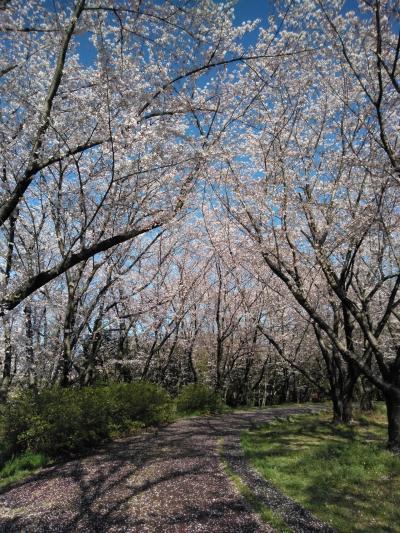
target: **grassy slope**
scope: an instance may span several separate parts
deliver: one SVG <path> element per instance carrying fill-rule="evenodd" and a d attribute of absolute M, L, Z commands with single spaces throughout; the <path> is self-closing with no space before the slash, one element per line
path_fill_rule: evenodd
<path fill-rule="evenodd" d="M 386 436 L 386 419 L 385 414 L 381 408 L 370 417 L 359 417 L 353 427 L 331 426 L 329 414 L 297 416 L 290 422 L 277 422 L 259 430 L 245 432 L 242 437 L 242 445 L 253 466 L 286 493 L 341 532 L 400 532 L 400 457 L 392 454 L 384 448 Z"/>

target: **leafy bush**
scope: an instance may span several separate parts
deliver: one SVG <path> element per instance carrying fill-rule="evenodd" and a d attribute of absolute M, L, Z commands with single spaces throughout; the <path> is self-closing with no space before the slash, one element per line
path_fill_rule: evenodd
<path fill-rule="evenodd" d="M 131 384 L 117 384 L 99 387 L 87 387 L 80 389 L 47 388 L 35 393 L 31 391 L 22 391 L 9 400 L 4 409 L 2 427 L 4 447 L 3 457 L 28 451 L 54 456 L 79 452 L 111 437 L 131 429 L 171 421 L 173 414 L 173 403 L 167 392 L 154 384 L 142 382 Z"/>
<path fill-rule="evenodd" d="M 10 400 L 5 409 L 4 432 L 6 441 L 12 453 L 20 453 L 26 450 L 53 455 L 74 452 L 98 442 L 107 436 L 107 407 L 103 399 L 103 390 L 87 389 L 78 390 L 70 389 L 52 388 L 43 390 L 36 394 L 30 391 L 23 391 Z"/>
<path fill-rule="evenodd" d="M 183 414 L 194 413 L 212 413 L 221 412 L 222 408 L 222 402 L 219 396 L 207 385 L 194 383 L 196 384 L 190 384 L 183 388 L 177 399 L 177 411 Z"/>
<path fill-rule="evenodd" d="M 167 391 L 157 385 L 147 382 L 139 382 L 132 384 L 115 384 L 105 388 L 109 391 L 109 399 L 112 413 L 113 423 L 122 429 L 129 427 L 133 421 L 142 423 L 145 425 L 155 425 L 171 421 L 173 417 L 173 402 Z"/>

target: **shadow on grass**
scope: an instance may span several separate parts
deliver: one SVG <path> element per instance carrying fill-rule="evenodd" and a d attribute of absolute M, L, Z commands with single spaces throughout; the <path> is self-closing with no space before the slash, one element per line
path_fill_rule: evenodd
<path fill-rule="evenodd" d="M 289 423 L 285 422 L 272 425 L 266 429 L 248 432 L 243 435 L 242 440 L 248 459 L 265 477 L 273 482 L 283 491 L 342 532 L 373 532 L 383 531 L 392 533 L 400 531 L 400 516 L 398 495 L 400 490 L 400 459 L 384 449 L 385 435 L 385 424 L 379 421 L 363 419 L 360 424 L 348 427 L 332 425 L 326 420 L 304 417 Z"/>

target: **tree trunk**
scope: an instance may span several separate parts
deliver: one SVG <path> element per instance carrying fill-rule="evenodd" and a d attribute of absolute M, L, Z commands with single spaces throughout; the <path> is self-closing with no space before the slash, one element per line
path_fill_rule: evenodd
<path fill-rule="evenodd" d="M 12 378 L 12 366 L 13 350 L 11 336 L 11 318 L 10 314 L 5 314 L 4 309 L 0 308 L 3 313 L 2 321 L 3 323 L 3 335 L 4 357 L 3 361 L 0 360 L 0 403 L 6 401 Z M 7 289 L 11 275 L 14 249 L 16 223 L 18 215 L 18 207 L 10 216 L 8 231 L 6 231 L 7 247 L 7 251 L 5 261 L 4 281 L 1 282 L 2 288 L 2 296 L 6 297 Z M 3 181 L 6 186 L 7 178 L 6 167 L 3 163 Z"/>
<path fill-rule="evenodd" d="M 13 354 L 11 338 L 11 327 L 10 320 L 9 316 L 5 315 L 3 317 L 3 331 L 4 355 L 4 359 L 3 359 L 0 377 L 0 403 L 4 402 L 7 397 L 12 378 L 12 356 Z"/>
<path fill-rule="evenodd" d="M 351 422 L 353 418 L 353 406 L 352 395 L 349 395 L 345 394 L 343 399 L 342 402 L 342 419 L 343 423 L 347 424 Z"/>
<path fill-rule="evenodd" d="M 61 387 L 68 387 L 70 383 L 70 373 L 72 366 L 72 338 L 75 319 L 75 309 L 71 288 L 70 291 L 67 309 L 64 321 L 63 342 L 63 352 L 61 366 L 61 374 L 59 382 Z"/>
<path fill-rule="evenodd" d="M 374 411 L 374 405 L 372 400 L 372 396 L 369 394 L 362 394 L 361 398 L 360 399 L 360 410 L 367 413 L 370 412 Z"/>
<path fill-rule="evenodd" d="M 365 378 L 362 378 L 360 384 L 360 410 L 366 412 L 371 412 L 374 410 L 373 397 L 374 392 L 372 387 Z"/>
<path fill-rule="evenodd" d="M 25 321 L 26 347 L 26 360 L 28 383 L 29 388 L 36 388 L 36 380 L 35 363 L 33 341 L 33 337 L 32 310 L 30 304 L 28 304 L 24 307 Z"/>
<path fill-rule="evenodd" d="M 397 453 L 400 453 L 400 392 L 396 393 L 388 394 L 385 397 L 387 409 L 388 429 L 388 440 L 387 447 L 391 450 Z"/>
<path fill-rule="evenodd" d="M 337 391 L 332 391 L 333 420 L 333 423 L 336 424 L 342 423 L 343 424 L 348 424 L 352 421 L 353 409 L 353 403 L 352 398 L 353 388 L 352 390 L 347 392 Z"/>
<path fill-rule="evenodd" d="M 132 380 L 132 374 L 130 369 L 124 361 L 128 354 L 128 334 L 126 324 L 124 320 L 120 318 L 119 323 L 119 334 L 117 356 L 118 361 L 115 365 L 115 370 L 117 379 L 122 381 L 129 384 Z"/>
<path fill-rule="evenodd" d="M 333 406 L 333 422 L 338 423 L 349 424 L 353 418 L 353 400 L 354 392 L 359 376 L 352 366 L 348 365 L 345 367 L 337 367 L 332 369 L 329 381 L 330 383 L 330 390 Z"/>
<path fill-rule="evenodd" d="M 192 375 L 193 382 L 196 383 L 198 382 L 198 378 L 197 371 L 194 364 L 193 359 L 193 355 L 194 343 L 192 343 L 188 349 L 186 353 L 187 357 L 187 361 L 188 367 Z"/>
<path fill-rule="evenodd" d="M 65 388 L 69 386 L 70 383 L 69 379 L 70 367 L 71 369 L 70 361 L 67 356 L 65 350 L 64 352 L 61 367 L 61 374 L 59 382 L 60 386 Z"/>

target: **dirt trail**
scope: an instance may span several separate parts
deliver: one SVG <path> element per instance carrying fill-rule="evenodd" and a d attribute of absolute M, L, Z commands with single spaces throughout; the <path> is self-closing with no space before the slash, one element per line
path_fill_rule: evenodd
<path fill-rule="evenodd" d="M 182 420 L 158 430 L 115 441 L 92 456 L 47 469 L 23 484 L 0 493 L 0 532 L 7 532 L 134 532 L 181 533 L 208 532 L 212 533 L 271 532 L 272 528 L 260 522 L 224 473 L 218 453 L 217 439 L 224 438 L 228 460 L 230 447 L 236 450 L 240 431 L 263 424 L 277 416 L 286 416 L 310 410 L 306 408 L 279 408 L 208 417 Z M 329 531 L 316 521 L 309 520 L 309 528 L 304 526 L 304 516 L 303 525 L 293 530 L 300 531 Z M 245 463 L 240 457 L 242 471 Z"/>

